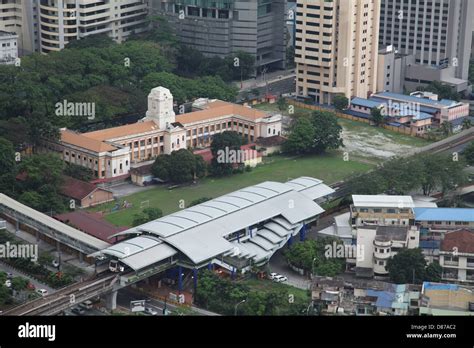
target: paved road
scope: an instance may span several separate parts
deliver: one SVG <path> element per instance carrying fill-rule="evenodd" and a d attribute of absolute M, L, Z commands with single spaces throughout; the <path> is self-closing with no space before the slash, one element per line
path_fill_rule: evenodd
<path fill-rule="evenodd" d="M 14 277 L 19 276 L 28 279 L 35 287 L 37 289 L 45 289 L 51 294 L 57 291 L 45 284 L 41 283 L 35 279 L 31 277 L 25 273 L 16 270 L 10 266 L 0 261 L 0 270 L 5 272 L 8 273 L 12 273 Z"/>

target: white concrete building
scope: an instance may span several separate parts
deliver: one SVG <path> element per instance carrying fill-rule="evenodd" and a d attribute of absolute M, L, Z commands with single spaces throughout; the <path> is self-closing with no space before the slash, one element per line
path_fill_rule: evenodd
<path fill-rule="evenodd" d="M 406 248 L 411 249 L 419 247 L 419 232 L 417 228 L 413 226 L 409 227 L 387 226 L 366 226 L 357 228 L 357 248 L 362 254 L 357 256 L 356 265 L 356 274 L 360 276 L 388 276 L 388 271 L 386 268 L 388 260 L 397 254 L 400 250 Z"/>
<path fill-rule="evenodd" d="M 130 34 L 146 31 L 148 27 L 147 17 L 149 10 L 149 0 L 118 0 L 114 1 L 92 0 L 41 0 L 39 6 L 40 41 L 41 52 L 46 53 L 63 49 L 70 41 L 77 40 L 93 35 L 105 34 L 118 42 L 123 42 Z"/>
<path fill-rule="evenodd" d="M 463 230 L 454 231 L 446 233 L 441 243 L 439 258 L 439 263 L 443 270 L 442 275 L 443 280 L 455 282 L 463 282 L 474 283 L 474 230 L 462 229 Z"/>
<path fill-rule="evenodd" d="M 18 34 L 0 31 L 0 64 L 14 64 L 18 56 Z"/>
<path fill-rule="evenodd" d="M 18 35 L 18 50 L 20 56 L 32 53 L 39 49 L 38 33 L 37 0 L 0 0 L 0 31 L 13 32 Z"/>

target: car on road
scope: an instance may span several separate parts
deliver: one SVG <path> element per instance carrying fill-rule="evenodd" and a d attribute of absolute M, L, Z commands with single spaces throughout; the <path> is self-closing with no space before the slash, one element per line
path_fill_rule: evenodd
<path fill-rule="evenodd" d="M 79 307 L 85 310 L 89 310 L 93 308 L 93 304 L 92 301 L 88 300 L 87 300 L 84 302 L 79 304 Z"/>
<path fill-rule="evenodd" d="M 79 307 L 76 307 L 72 308 L 71 312 L 78 315 L 83 315 L 85 314 L 85 310 Z"/>
<path fill-rule="evenodd" d="M 288 279 L 286 276 L 278 275 L 274 277 L 273 280 L 273 281 L 277 282 L 281 282 L 279 283 L 287 281 Z"/>
<path fill-rule="evenodd" d="M 158 315 L 158 312 L 155 310 L 149 307 L 145 307 L 145 309 L 144 313 L 146 314 L 155 316 Z"/>
<path fill-rule="evenodd" d="M 269 279 L 273 280 L 278 274 L 276 273 L 270 273 L 269 275 Z"/>
<path fill-rule="evenodd" d="M 36 292 L 37 293 L 41 295 L 41 296 L 45 296 L 48 295 L 48 291 L 45 289 L 37 289 Z"/>
<path fill-rule="evenodd" d="M 52 266 L 56 268 L 60 267 L 59 266 L 59 261 L 55 259 L 52 261 Z"/>

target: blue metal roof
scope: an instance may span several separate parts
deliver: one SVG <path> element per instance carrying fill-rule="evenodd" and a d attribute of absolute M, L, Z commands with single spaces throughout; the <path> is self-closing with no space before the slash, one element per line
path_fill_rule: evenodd
<path fill-rule="evenodd" d="M 424 289 L 427 290 L 443 290 L 456 291 L 460 288 L 459 287 L 457 284 L 446 284 L 438 283 L 424 282 L 423 285 Z"/>
<path fill-rule="evenodd" d="M 415 220 L 420 221 L 453 221 L 470 222 L 474 222 L 474 208 L 414 208 Z"/>
<path fill-rule="evenodd" d="M 452 100 L 444 99 L 440 101 L 430 100 L 431 99 L 422 98 L 406 95 L 396 93 L 386 92 L 382 92 L 374 95 L 374 97 L 379 96 L 386 98 L 397 100 L 401 100 L 409 102 L 418 103 L 422 103 L 427 104 L 435 108 L 439 108 L 448 106 L 449 107 L 458 104 L 458 102 Z"/>
<path fill-rule="evenodd" d="M 419 108 L 420 111 L 426 113 L 435 115 L 439 110 L 439 108 L 431 108 L 426 106 L 420 105 Z M 377 95 L 373 95 L 370 99 L 374 101 L 386 102 L 386 99 L 381 98 L 377 98 Z"/>
<path fill-rule="evenodd" d="M 375 101 L 369 99 L 365 99 L 356 97 L 357 98 L 352 99 L 351 101 L 351 105 L 355 105 L 371 108 L 379 107 L 385 104 L 383 102 Z"/>
<path fill-rule="evenodd" d="M 354 111 L 350 110 L 345 110 L 344 113 L 349 115 L 357 117 L 366 119 L 370 119 L 371 117 L 370 115 L 359 112 Z"/>

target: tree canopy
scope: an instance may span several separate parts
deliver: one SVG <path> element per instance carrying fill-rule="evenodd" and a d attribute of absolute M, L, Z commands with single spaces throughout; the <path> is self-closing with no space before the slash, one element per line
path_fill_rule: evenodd
<path fill-rule="evenodd" d="M 410 283 L 419 284 L 425 281 L 441 281 L 441 269 L 440 265 L 434 263 L 428 266 L 421 249 L 419 248 L 414 249 L 402 249 L 392 258 L 387 261 L 387 268 L 391 281 L 398 284 L 405 284 Z"/>
<path fill-rule="evenodd" d="M 202 177 L 206 174 L 204 161 L 201 156 L 195 155 L 190 151 L 186 149 L 181 149 L 177 151 L 173 151 L 170 156 L 166 154 L 158 156 L 152 167 L 152 171 L 153 175 L 165 181 L 170 181 L 178 184 L 191 182 L 196 178 Z"/>

